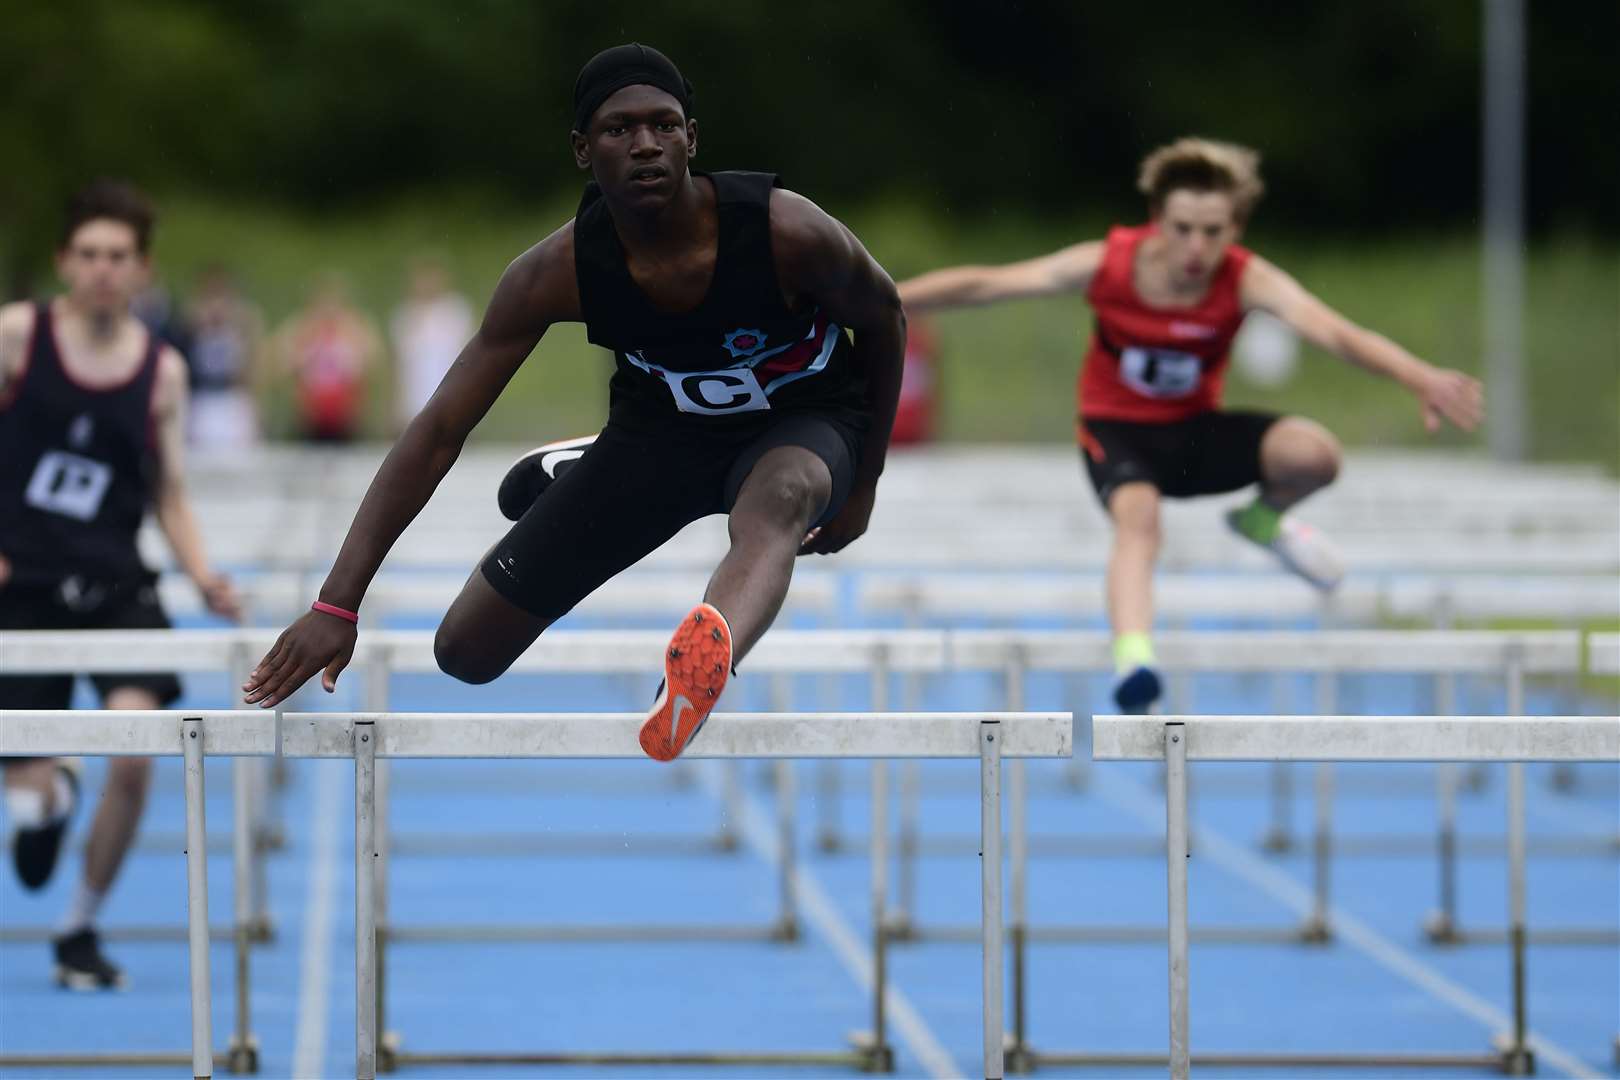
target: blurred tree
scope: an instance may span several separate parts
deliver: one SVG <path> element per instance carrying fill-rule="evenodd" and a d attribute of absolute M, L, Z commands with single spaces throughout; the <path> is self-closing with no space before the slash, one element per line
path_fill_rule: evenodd
<path fill-rule="evenodd" d="M 1088 207 L 1113 214 L 1139 213 L 1130 170 L 1145 149 L 1189 131 L 1252 142 L 1264 151 L 1272 187 L 1266 221 L 1340 232 L 1469 224 L 1478 208 L 1479 0 L 1367 0 L 1354 4 L 1279 5 L 1265 0 L 1225 0 L 1175 6 L 1016 0 L 993 6 L 944 5 L 923 0 L 838 0 L 788 11 L 767 0 L 633 7 L 594 0 L 462 0 L 454 5 L 383 0 L 260 0 L 224 6 L 204 0 L 60 0 L 10 9 L 0 45 L 0 251 L 11 279 L 48 251 L 57 204 L 72 187 L 95 173 L 120 172 L 159 190 L 180 188 L 328 210 L 405 192 L 452 187 L 526 199 L 577 183 L 565 149 L 572 78 L 585 58 L 608 44 L 638 38 L 667 50 L 697 84 L 703 166 L 773 168 L 825 200 L 903 199 L 944 214 Z M 1533 223 L 1618 231 L 1620 81 L 1613 76 L 1620 7 L 1611 0 L 1531 4 L 1529 193 Z"/>

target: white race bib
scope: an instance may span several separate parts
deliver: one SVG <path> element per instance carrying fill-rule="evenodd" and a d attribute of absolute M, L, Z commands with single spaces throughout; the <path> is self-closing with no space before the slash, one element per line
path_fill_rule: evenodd
<path fill-rule="evenodd" d="M 1121 352 L 1120 370 L 1123 380 L 1136 392 L 1153 398 L 1172 399 L 1189 396 L 1197 390 L 1201 376 L 1201 361 L 1197 356 L 1170 350 L 1129 347 Z"/>
<path fill-rule="evenodd" d="M 765 392 L 752 370 L 746 367 L 706 372 L 681 372 L 659 369 L 671 391 L 678 409 L 683 412 L 707 415 L 724 415 L 751 411 L 768 410 L 770 406 Z"/>
<path fill-rule="evenodd" d="M 38 509 L 85 521 L 93 520 L 111 483 L 112 469 L 100 462 L 63 451 L 50 451 L 42 456 L 25 490 L 25 503 Z"/>

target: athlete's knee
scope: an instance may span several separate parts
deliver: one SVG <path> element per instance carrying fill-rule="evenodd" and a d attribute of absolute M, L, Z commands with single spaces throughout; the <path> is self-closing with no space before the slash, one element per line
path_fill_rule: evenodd
<path fill-rule="evenodd" d="M 786 528 L 803 529 L 820 513 L 830 495 L 829 484 L 826 475 L 818 476 L 808 468 L 789 468 L 775 471 L 751 485 L 744 515 L 761 517 L 773 524 Z"/>
<path fill-rule="evenodd" d="M 502 674 L 508 665 L 494 663 L 488 651 L 481 649 L 471 635 L 458 632 L 443 622 L 434 636 L 434 653 L 436 662 L 442 672 L 460 681 L 471 684 L 486 684 Z"/>
<path fill-rule="evenodd" d="M 1342 463 L 1342 447 L 1336 438 L 1318 423 L 1291 416 L 1278 423 L 1268 437 L 1271 446 L 1265 449 L 1267 480 L 1288 486 L 1315 489 L 1329 485 L 1337 479 Z"/>
<path fill-rule="evenodd" d="M 1118 489 L 1109 500 L 1109 512 L 1114 521 L 1117 537 L 1123 540 L 1157 547 L 1161 537 L 1159 493 L 1150 486 L 1142 484 L 1129 484 Z"/>

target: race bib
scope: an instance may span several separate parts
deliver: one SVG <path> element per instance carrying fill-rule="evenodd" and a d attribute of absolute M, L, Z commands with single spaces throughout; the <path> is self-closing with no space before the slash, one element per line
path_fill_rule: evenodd
<path fill-rule="evenodd" d="M 681 372 L 659 369 L 672 393 L 677 407 L 682 412 L 707 415 L 722 415 L 770 409 L 766 394 L 751 368 L 736 368 L 706 372 Z"/>
<path fill-rule="evenodd" d="M 42 456 L 25 490 L 25 503 L 38 509 L 85 521 L 93 520 L 111 483 L 112 469 L 100 462 L 62 451 L 50 451 Z"/>
<path fill-rule="evenodd" d="M 1201 361 L 1197 356 L 1169 350 L 1128 347 L 1121 352 L 1120 370 L 1123 381 L 1139 394 L 1156 398 L 1171 399 L 1189 396 L 1197 390 L 1201 376 Z"/>

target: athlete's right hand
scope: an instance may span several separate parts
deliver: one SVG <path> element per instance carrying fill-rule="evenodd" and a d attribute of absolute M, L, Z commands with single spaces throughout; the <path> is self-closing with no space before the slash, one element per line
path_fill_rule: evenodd
<path fill-rule="evenodd" d="M 333 692 L 339 674 L 352 658 L 357 638 L 357 627 L 346 620 L 312 610 L 304 614 L 281 634 L 272 648 L 252 671 L 242 688 L 247 703 L 270 709 L 285 700 L 318 671 L 323 671 L 322 685 L 329 692 Z"/>

